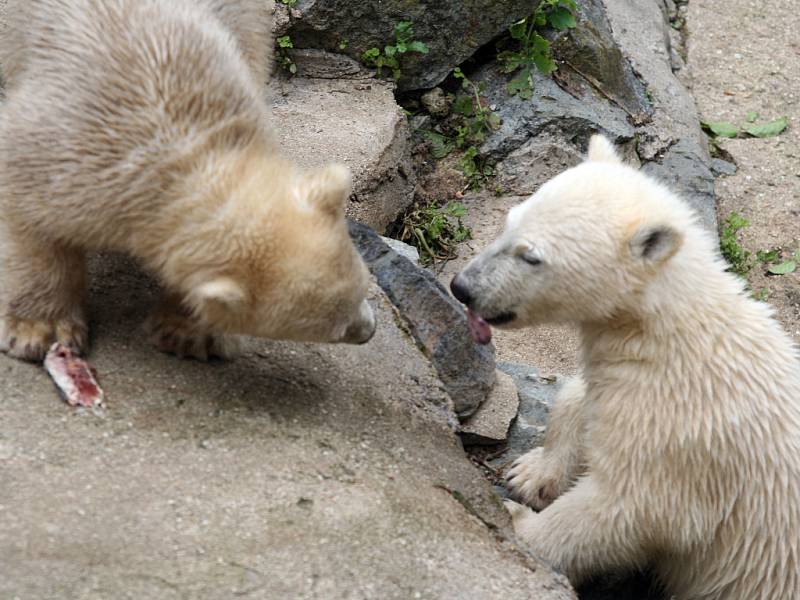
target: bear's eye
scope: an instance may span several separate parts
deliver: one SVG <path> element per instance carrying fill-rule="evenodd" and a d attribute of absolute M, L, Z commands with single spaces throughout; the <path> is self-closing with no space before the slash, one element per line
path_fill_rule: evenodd
<path fill-rule="evenodd" d="M 535 266 L 541 265 L 543 261 L 538 254 L 531 250 L 530 250 L 520 255 L 520 259 L 521 258 L 530 265 Z"/>

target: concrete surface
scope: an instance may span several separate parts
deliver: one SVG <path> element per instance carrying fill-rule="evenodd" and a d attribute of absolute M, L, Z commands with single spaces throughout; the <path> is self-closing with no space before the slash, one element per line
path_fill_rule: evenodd
<path fill-rule="evenodd" d="M 756 2 L 749 0 L 704 0 L 690 2 L 686 16 L 688 35 L 688 77 L 702 117 L 709 121 L 729 121 L 735 124 L 744 122 L 748 110 L 759 113 L 759 121 L 767 121 L 783 116 L 789 117 L 789 128 L 776 138 L 719 140 L 719 145 L 728 152 L 739 167 L 733 176 L 718 178 L 716 185 L 721 221 L 735 211 L 751 222 L 741 233 L 742 245 L 751 252 L 781 248 L 785 259 L 800 246 L 800 41 L 796 33 L 800 28 L 800 16 L 796 3 L 771 0 Z M 756 264 L 747 278 L 755 293 L 766 292 L 768 302 L 776 308 L 778 318 L 796 342 L 800 343 L 800 270 L 784 276 L 768 276 L 764 265 Z"/>
<path fill-rule="evenodd" d="M 430 365 L 396 323 L 394 311 L 376 287 L 371 298 L 379 317 L 378 333 L 371 343 L 361 347 L 294 345 L 252 341 L 245 356 L 231 363 L 199 363 L 162 356 L 146 344 L 138 326 L 154 296 L 153 285 L 124 260 L 105 256 L 93 262 L 92 314 L 94 330 L 92 360 L 107 395 L 108 409 L 104 418 L 67 409 L 41 367 L 0 357 L 0 598 L 48 599 L 133 598 L 377 598 L 532 597 L 552 600 L 573 597 L 563 582 L 502 538 L 509 533 L 507 516 L 485 480 L 467 459 L 454 432 L 452 407 Z"/>

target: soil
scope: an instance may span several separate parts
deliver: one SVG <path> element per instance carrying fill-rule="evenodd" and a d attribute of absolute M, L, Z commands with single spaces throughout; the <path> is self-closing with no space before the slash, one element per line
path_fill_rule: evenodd
<path fill-rule="evenodd" d="M 800 110 L 800 42 L 796 35 L 800 22 L 800 14 L 793 3 L 775 1 L 755 2 L 751 0 L 704 0 L 689 2 L 687 17 L 688 44 L 686 81 L 692 89 L 702 118 L 707 121 L 729 121 L 735 124 L 743 123 L 749 110 L 757 112 L 761 123 L 785 116 L 789 118 L 789 128 L 775 138 L 722 139 L 717 142 L 733 159 L 739 168 L 735 175 L 717 178 L 716 190 L 720 223 L 734 211 L 751 223 L 740 232 L 740 243 L 755 256 L 757 250 L 781 249 L 784 260 L 800 247 Z M 775 307 L 777 317 L 796 342 L 800 342 L 800 270 L 781 276 L 768 275 L 766 266 L 756 262 L 746 277 L 755 294 L 766 294 L 766 301 Z"/>

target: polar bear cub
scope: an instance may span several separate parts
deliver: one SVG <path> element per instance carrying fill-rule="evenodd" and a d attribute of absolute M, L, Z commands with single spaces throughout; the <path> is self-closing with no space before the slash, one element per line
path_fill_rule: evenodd
<path fill-rule="evenodd" d="M 39 360 L 54 340 L 84 350 L 88 339 L 84 307 L 86 250 L 127 251 L 160 279 L 164 297 L 149 321 L 155 342 L 165 351 L 202 358 L 233 351 L 232 333 L 291 340 L 359 343 L 370 339 L 376 326 L 367 298 L 368 272 L 349 237 L 343 210 L 351 189 L 348 169 L 335 165 L 305 174 L 281 156 L 270 128 L 264 97 L 270 65 L 271 31 L 268 2 L 261 0 L 11 0 L 8 4 L 9 30 L 0 40 L 0 55 L 8 96 L 0 114 L 0 336 L 0 349 L 22 359 Z"/>
<path fill-rule="evenodd" d="M 509 471 L 509 486 L 518 499 L 543 511 L 510 503 L 516 531 L 535 551 L 578 583 L 598 571 L 653 565 L 666 589 L 680 599 L 789 600 L 800 598 L 800 363 L 796 349 L 771 315 L 770 307 L 750 298 L 739 279 L 727 272 L 713 239 L 699 225 L 689 206 L 660 184 L 621 162 L 610 143 L 600 136 L 591 139 L 587 161 L 547 182 L 534 196 L 510 211 L 504 233 L 453 280 L 453 293 L 469 307 L 475 331 L 492 323 L 515 328 L 546 322 L 578 323 L 582 334 L 582 375 L 566 383 L 553 407 L 545 445 L 520 458 Z"/>

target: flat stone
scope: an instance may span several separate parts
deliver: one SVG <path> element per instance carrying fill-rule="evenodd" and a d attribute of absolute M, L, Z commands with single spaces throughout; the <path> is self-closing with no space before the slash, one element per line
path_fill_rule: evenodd
<path fill-rule="evenodd" d="M 492 345 L 481 346 L 474 343 L 469 333 L 465 310 L 436 279 L 430 271 L 419 267 L 393 250 L 372 229 L 351 221 L 349 231 L 377 282 L 397 309 L 413 337 L 431 361 L 452 400 L 459 418 L 464 419 L 473 414 L 489 395 L 495 382 L 495 368 L 494 349 Z"/>
<path fill-rule="evenodd" d="M 491 445 L 506 441 L 510 424 L 517 415 L 520 401 L 515 382 L 513 378 L 502 371 L 497 370 L 496 375 L 496 382 L 491 392 L 487 398 L 470 418 L 461 425 L 460 432 L 461 438 L 465 445 Z"/>
<path fill-rule="evenodd" d="M 413 201 L 415 177 L 409 153 L 410 137 L 406 118 L 395 101 L 391 85 L 377 80 L 362 81 L 343 79 L 309 79 L 297 77 L 289 79 L 275 79 L 273 95 L 273 114 L 282 150 L 306 168 L 319 167 L 333 161 L 340 162 L 352 170 L 354 181 L 354 189 L 347 210 L 349 216 L 381 232 Z"/>
<path fill-rule="evenodd" d="M 551 406 L 561 386 L 561 376 L 543 376 L 533 367 L 513 363 L 499 362 L 497 368 L 512 378 L 519 394 L 519 409 L 517 417 L 508 431 L 507 451 L 490 461 L 490 465 L 500 470 L 533 448 L 542 445 Z"/>

